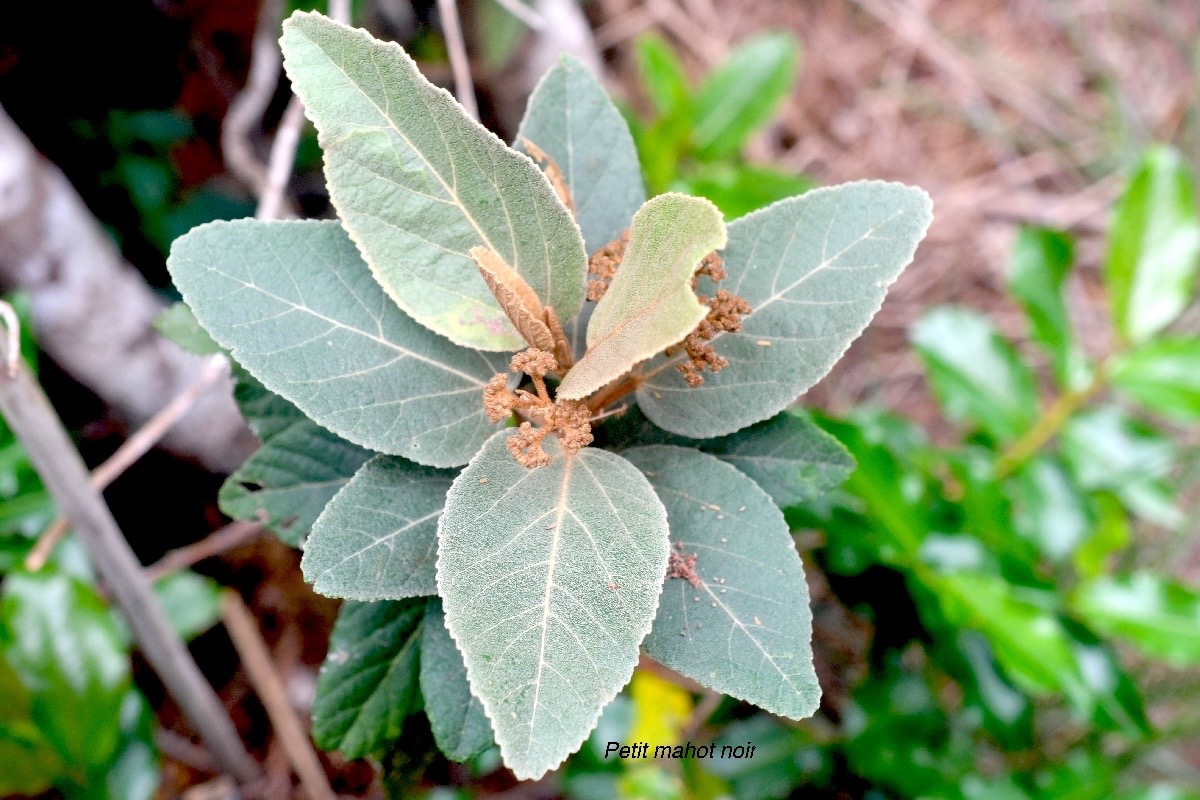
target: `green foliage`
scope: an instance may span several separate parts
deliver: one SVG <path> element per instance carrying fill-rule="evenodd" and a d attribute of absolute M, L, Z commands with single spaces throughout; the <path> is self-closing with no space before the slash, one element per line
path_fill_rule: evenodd
<path fill-rule="evenodd" d="M 812 188 L 815 183 L 802 176 L 744 162 L 740 154 L 746 143 L 768 123 L 792 87 L 799 62 L 799 47 L 789 35 L 776 32 L 753 37 L 742 43 L 693 91 L 683 67 L 669 46 L 658 36 L 646 35 L 637 40 L 635 54 L 640 78 L 655 114 L 650 120 L 632 120 L 634 137 L 651 192 L 655 194 L 670 190 L 706 197 L 714 202 L 730 220 Z"/>
<path fill-rule="evenodd" d="M 639 663 L 640 647 L 703 684 L 796 719 L 814 713 L 820 696 L 810 651 L 811 617 L 803 567 L 777 503 L 808 503 L 838 484 L 854 464 L 845 450 L 806 416 L 782 411 L 825 374 L 868 323 L 930 224 L 930 202 L 921 190 L 864 181 L 787 200 L 728 226 L 711 202 L 672 193 L 646 202 L 632 136 L 595 79 L 570 58 L 553 67 L 532 98 L 516 144 L 541 161 L 542 170 L 469 119 L 445 92 L 428 85 L 402 50 L 314 14 L 298 13 L 284 25 L 286 68 L 319 131 L 337 222 L 232 222 L 202 226 L 174 242 L 168 268 L 203 331 L 177 309 L 161 324 L 198 351 L 224 350 L 236 364 L 237 399 L 264 446 L 221 490 L 222 508 L 243 519 L 261 516 L 287 540 L 304 546 L 304 575 L 324 594 L 346 598 L 314 702 L 314 737 L 324 747 L 398 763 L 394 745 L 412 714 L 424 708 L 435 742 L 453 759 L 485 758 L 494 737 L 504 761 L 521 778 L 538 778 L 582 745 Z M 791 39 L 773 34 L 741 47 L 693 96 L 678 75 L 657 82 L 655 103 L 686 105 L 698 177 L 734 196 L 748 180 L 790 196 L 802 188 L 754 167 L 727 173 L 745 140 L 767 120 L 790 85 L 797 56 Z M 626 227 L 632 233 L 602 300 L 584 305 L 585 253 L 617 239 Z M 680 783 L 657 767 L 626 771 L 614 784 L 623 791 L 670 794 Z M 686 357 L 705 366 L 700 388 L 689 387 L 676 367 L 684 353 L 662 354 L 694 331 Z M 513 359 L 490 352 L 522 348 L 521 335 L 543 348 Z M 515 410 L 526 418 L 517 431 L 504 429 L 504 416 Z M 725 247 L 723 271 L 706 256 Z M 592 423 L 625 411 L 606 431 Z"/>
<path fill-rule="evenodd" d="M 447 92 L 435 88 L 422 77 L 414 62 L 397 46 L 377 42 L 368 35 L 314 14 L 298 13 L 286 21 L 281 42 L 289 78 L 320 132 L 331 198 L 344 225 L 382 287 L 407 315 L 457 344 L 484 350 L 513 350 L 523 343 L 483 282 L 462 280 L 474 270 L 468 251 L 478 245 L 494 250 L 531 285 L 543 303 L 554 308 L 560 319 L 571 319 L 581 307 L 586 259 L 579 229 L 541 171 L 463 113 Z"/>

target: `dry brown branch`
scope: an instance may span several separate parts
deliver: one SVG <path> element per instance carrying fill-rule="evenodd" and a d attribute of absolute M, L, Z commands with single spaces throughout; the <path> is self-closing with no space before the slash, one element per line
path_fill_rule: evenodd
<path fill-rule="evenodd" d="M 459 103 L 472 118 L 478 119 L 479 115 L 469 63 L 457 8 L 456 0 L 438 0 L 437 4 L 454 79 L 455 89 L 455 96 Z"/>
<path fill-rule="evenodd" d="M 304 726 L 290 703 L 285 685 L 277 673 L 267 646 L 261 635 L 256 621 L 238 594 L 231 591 L 225 594 L 222 604 L 222 619 L 249 678 L 265 709 L 274 729 L 306 793 L 311 800 L 334 800 L 335 796 L 330 786 L 323 767 Z"/>
<path fill-rule="evenodd" d="M 269 220 L 291 215 L 286 195 L 287 186 L 293 170 L 296 154 L 305 120 L 303 105 L 298 96 L 293 95 L 281 119 L 269 156 L 267 168 L 255 217 L 261 220 Z"/>
<path fill-rule="evenodd" d="M 229 105 L 221 128 L 221 146 L 226 168 L 256 194 L 261 194 L 266 184 L 267 170 L 254 151 L 253 140 L 278 84 L 281 64 L 281 58 L 277 41 L 283 6 L 281 0 L 263 0 L 251 46 L 251 58 L 245 86 Z"/>
<path fill-rule="evenodd" d="M 174 398 L 150 420 L 130 437 L 106 460 L 90 474 L 90 483 L 95 490 L 102 491 L 160 441 L 167 431 L 188 413 L 198 400 L 216 384 L 229 376 L 229 361 L 223 354 L 209 356 L 204 370 L 194 383 Z M 25 568 L 35 572 L 43 567 L 58 543 L 70 528 L 70 519 L 60 516 L 46 528 L 25 560 Z"/>
<path fill-rule="evenodd" d="M 98 491 L 91 486 L 87 468 L 47 398 L 23 361 L 17 360 L 15 374 L 0 373 L 0 412 L 19 440 L 57 505 L 71 518 L 97 572 L 128 623 L 133 638 L 169 692 L 222 768 L 245 783 L 259 775 L 258 766 L 246 751 L 228 713 L 175 632 L 140 565 Z"/>
<path fill-rule="evenodd" d="M 33 324 L 40 348 L 76 380 L 95 393 L 133 428 L 139 427 L 195 381 L 204 368 L 203 359 L 183 351 L 156 331 L 152 323 L 166 304 L 122 258 L 111 238 L 83 203 L 63 174 L 38 153 L 0 108 L 0 283 L 8 290 L 23 289 L 30 294 Z M 231 472 L 253 451 L 256 442 L 233 402 L 231 383 L 224 379 L 197 401 L 190 414 L 173 427 L 163 440 L 165 449 L 197 460 L 212 471 Z"/>
<path fill-rule="evenodd" d="M 146 575 L 152 581 L 156 581 L 165 576 L 190 567 L 201 561 L 219 555 L 254 539 L 265 530 L 261 524 L 241 521 L 236 521 L 226 525 L 199 541 L 189 545 L 169 551 L 158 561 L 146 568 Z"/>

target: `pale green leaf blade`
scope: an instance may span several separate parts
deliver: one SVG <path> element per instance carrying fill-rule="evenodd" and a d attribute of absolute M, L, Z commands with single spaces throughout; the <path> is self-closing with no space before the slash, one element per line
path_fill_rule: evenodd
<path fill-rule="evenodd" d="M 726 245 L 726 231 L 720 212 L 707 200 L 671 193 L 652 198 L 636 213 L 630 226 L 631 235 L 623 260 L 605 295 L 597 304 L 587 328 L 587 353 L 565 376 L 557 394 L 566 399 L 582 398 L 631 369 L 633 366 L 685 338 L 707 314 L 708 308 L 698 301 L 690 281 L 703 256 Z"/>
<path fill-rule="evenodd" d="M 692 136 L 700 157 L 705 160 L 713 160 L 736 153 L 759 127 L 771 119 L 776 109 L 790 90 L 799 61 L 799 49 L 795 40 L 789 33 L 775 32 L 754 37 L 741 44 L 706 80 L 697 92 L 694 103 L 696 120 Z"/>
<path fill-rule="evenodd" d="M 1182 421 L 1200 420 L 1200 338 L 1164 337 L 1154 340 L 1117 358 L 1112 370 L 1112 384 L 1122 392 L 1148 408 Z"/>
<path fill-rule="evenodd" d="M 1034 339 L 1049 352 L 1059 384 L 1068 388 L 1082 387 L 1088 380 L 1088 368 L 1085 357 L 1075 341 L 1064 297 L 1065 283 L 1074 261 L 1074 240 L 1065 233 L 1044 228 L 1022 227 L 1018 232 L 1008 265 L 1008 283 L 1010 290 L 1025 312 Z"/>
<path fill-rule="evenodd" d="M 443 468 L 464 464 L 496 427 L 488 422 L 482 408 L 482 391 L 488 379 L 507 368 L 502 359 L 454 345 L 409 319 L 386 298 L 340 226 L 333 222 L 267 222 L 243 220 L 200 226 L 174 242 L 168 264 L 175 283 L 205 329 L 269 390 L 292 402 L 317 423 L 357 445 Z"/>
<path fill-rule="evenodd" d="M 869 181 L 813 190 L 738 219 L 729 225 L 729 244 L 723 255 L 728 277 L 720 286 L 749 301 L 753 312 L 743 320 L 742 332 L 718 334 L 712 341 L 716 352 L 730 363 L 720 373 L 704 373 L 705 384 L 690 388 L 675 367 L 681 357 L 656 359 L 644 371 L 646 380 L 636 393 L 640 407 L 655 424 L 674 433 L 699 438 L 720 436 L 775 415 L 823 377 L 864 329 L 881 305 L 887 288 L 910 261 L 931 220 L 931 202 L 923 190 L 898 184 Z"/>
<path fill-rule="evenodd" d="M 436 594 L 437 525 L 453 475 L 450 471 L 430 469 L 396 457 L 378 456 L 367 462 L 329 503 L 318 518 L 307 541 L 301 565 L 305 578 L 319 594 L 364 601 L 393 600 Z"/>
<path fill-rule="evenodd" d="M 651 627 L 667 562 L 667 513 L 642 474 L 620 456 L 590 447 L 568 458 L 552 436 L 545 445 L 553 460 L 546 466 L 530 470 L 515 462 L 505 446 L 510 432 L 495 434 L 453 483 L 439 529 L 438 582 L 449 629 L 464 657 L 473 693 L 483 702 L 506 763 L 519 778 L 535 778 L 556 767 L 585 741 L 603 709 L 628 681 L 638 660 L 638 647 Z"/>
<path fill-rule="evenodd" d="M 476 270 L 467 251 L 482 245 L 495 251 L 524 278 L 562 320 L 570 320 L 582 305 L 586 259 L 579 229 L 538 167 L 466 115 L 447 92 L 430 84 L 398 45 L 376 41 L 368 34 L 316 14 L 295 13 L 285 24 L 282 42 L 285 68 L 321 136 L 331 198 L 344 224 L 388 295 L 415 320 L 459 344 L 485 350 L 515 350 L 523 344 Z"/>
<path fill-rule="evenodd" d="M 1082 584 L 1073 595 L 1072 604 L 1075 610 L 1084 620 L 1101 632 L 1127 640 L 1149 655 L 1182 665 L 1200 663 L 1200 591 L 1154 573 L 1142 571 L 1131 575 L 1118 577 L 1102 576 Z"/>
<path fill-rule="evenodd" d="M 627 123 L 596 78 L 574 57 L 565 55 L 541 80 L 531 96 L 516 139 L 517 148 L 527 138 L 553 159 L 561 171 L 570 190 L 587 252 L 591 253 L 619 237 L 646 198 L 637 151 Z"/>
<path fill-rule="evenodd" d="M 1000 334 L 986 317 L 969 309 L 947 306 L 937 308 L 923 316 L 913 327 L 911 338 L 927 368 L 933 388 L 947 416 L 954 421 L 968 419 L 977 423 L 998 441 L 1014 440 L 1034 423 L 1040 408 L 1035 377 L 1012 344 Z"/>
<path fill-rule="evenodd" d="M 812 621 L 804 570 L 782 514 L 762 489 L 729 464 L 695 450 L 665 444 L 627 450 L 626 457 L 646 475 L 667 509 L 674 554 L 685 559 L 695 554 L 696 586 L 684 578 L 668 578 L 653 629 L 644 644 L 648 656 L 707 686 L 795 720 L 807 717 L 816 711 L 821 693 L 813 665 L 811 647 Z"/>
<path fill-rule="evenodd" d="M 223 484 L 218 495 L 221 511 L 234 519 L 262 522 L 288 544 L 299 546 L 324 508 L 333 497 L 371 456 L 371 452 L 339 437 L 308 419 L 295 409 L 295 417 L 286 425 L 275 431 Z"/>
<path fill-rule="evenodd" d="M 417 706 L 419 646 L 426 600 L 416 599 L 370 603 L 348 601 L 343 605 L 331 636 L 329 652 L 319 675 L 312 711 L 313 741 L 324 750 L 339 750 L 349 759 L 381 754 L 400 734 L 405 719 Z"/>
<path fill-rule="evenodd" d="M 463 761 L 479 754 L 494 744 L 491 725 L 478 698 L 472 695 L 463 658 L 447 628 L 440 598 L 429 599 L 423 626 L 421 645 L 420 684 L 427 716 L 439 749 L 451 760 Z"/>
<path fill-rule="evenodd" d="M 1195 178 L 1181 155 L 1171 148 L 1158 146 L 1147 150 L 1117 205 L 1111 227 L 1104 273 L 1113 317 L 1118 329 L 1124 337 L 1135 343 L 1143 342 L 1174 320 L 1190 301 L 1200 254 L 1200 220 L 1197 216 Z"/>

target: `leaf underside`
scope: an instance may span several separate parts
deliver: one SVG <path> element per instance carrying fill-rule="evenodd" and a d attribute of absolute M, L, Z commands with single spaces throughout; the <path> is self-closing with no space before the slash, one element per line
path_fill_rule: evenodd
<path fill-rule="evenodd" d="M 312 420 L 355 444 L 436 467 L 463 465 L 497 427 L 485 419 L 481 394 L 488 379 L 505 368 L 503 358 L 456 346 L 419 325 L 396 308 L 379 287 L 337 222 L 314 221 L 272 222 L 241 220 L 203 225 L 174 241 L 168 266 L 177 286 L 207 331 L 271 391 L 294 403 Z"/>
<path fill-rule="evenodd" d="M 732 466 L 692 449 L 665 444 L 627 450 L 625 456 L 646 475 L 667 509 L 673 552 L 679 557 L 697 556 L 694 565 L 697 586 L 683 578 L 668 578 L 653 629 L 644 644 L 648 656 L 709 687 L 796 720 L 815 713 L 821 693 L 813 665 L 811 647 L 812 621 L 805 574 L 782 514 L 763 490 Z"/>
<path fill-rule="evenodd" d="M 321 513 L 307 542 L 301 566 L 306 580 L 312 583 L 314 590 L 327 596 L 365 600 L 392 600 L 436 594 L 437 525 L 453 476 L 450 472 L 421 466 L 396 457 L 376 456 L 362 467 Z"/>
<path fill-rule="evenodd" d="M 922 190 L 894 183 L 867 181 L 820 189 L 783 201 L 729 223 L 724 262 L 729 276 L 720 286 L 749 301 L 752 310 L 739 333 L 720 333 L 711 341 L 717 353 L 730 363 L 717 374 L 706 373 L 704 385 L 691 389 L 673 365 L 681 359 L 660 356 L 643 369 L 646 379 L 636 394 L 639 406 L 654 423 L 674 433 L 699 438 L 719 436 L 775 415 L 824 376 L 879 309 L 888 286 L 910 261 L 931 220 L 931 201 Z"/>
<path fill-rule="evenodd" d="M 698 300 L 690 281 L 703 256 L 726 245 L 726 231 L 720 212 L 708 200 L 670 193 L 653 198 L 638 211 L 632 222 L 630 240 L 619 270 L 593 312 L 587 330 L 588 349 L 582 359 L 566 374 L 557 394 L 566 399 L 582 398 L 623 374 L 638 363 L 681 341 L 705 318 L 709 309 Z"/>
<path fill-rule="evenodd" d="M 533 161 L 511 149 L 465 113 L 447 92 L 430 84 L 399 45 L 377 41 L 365 33 L 316 14 L 297 13 L 285 22 L 282 43 L 285 69 L 320 135 L 332 203 L 377 278 L 392 299 L 417 321 L 458 344 L 484 350 L 515 350 L 523 344 L 475 269 L 468 251 L 478 245 L 494 250 L 525 279 L 562 320 L 573 318 L 583 300 L 586 259 L 580 230 Z"/>
<path fill-rule="evenodd" d="M 638 659 L 638 647 L 652 624 L 667 560 L 666 512 L 641 473 L 619 456 L 591 447 L 567 458 L 554 438 L 546 442 L 551 464 L 531 470 L 518 465 L 506 448 L 509 431 L 494 435 L 453 483 L 439 529 L 438 582 L 449 629 L 464 657 L 473 693 L 483 702 L 507 765 L 521 778 L 535 778 L 554 768 L 583 743 L 603 708 L 629 680 Z"/>

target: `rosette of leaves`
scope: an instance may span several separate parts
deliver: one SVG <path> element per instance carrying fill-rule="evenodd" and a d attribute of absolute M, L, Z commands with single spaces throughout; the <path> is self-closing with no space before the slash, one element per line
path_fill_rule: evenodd
<path fill-rule="evenodd" d="M 284 25 L 285 67 L 319 134 L 336 221 L 219 221 L 193 230 L 173 245 L 169 268 L 195 319 L 243 370 L 240 399 L 265 443 L 223 496 L 300 540 L 306 530 L 302 568 L 319 593 L 346 599 L 313 707 L 316 740 L 353 756 L 383 753 L 397 737 L 407 715 L 423 708 L 439 745 L 450 757 L 464 759 L 495 743 L 518 777 L 537 778 L 576 751 L 645 654 L 701 683 L 794 719 L 813 713 L 820 695 L 810 657 L 811 621 L 802 565 L 777 503 L 810 497 L 844 477 L 851 464 L 844 450 L 788 405 L 824 375 L 873 316 L 931 221 L 926 194 L 894 183 L 864 182 L 812 191 L 726 225 L 709 201 L 672 193 L 646 201 L 636 151 L 626 124 L 593 76 L 566 57 L 537 86 L 513 148 L 470 119 L 447 93 L 429 84 L 401 48 L 315 14 L 298 13 Z"/>

